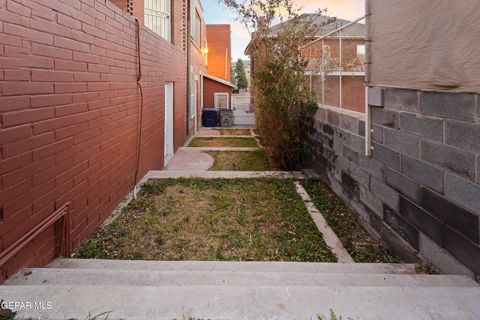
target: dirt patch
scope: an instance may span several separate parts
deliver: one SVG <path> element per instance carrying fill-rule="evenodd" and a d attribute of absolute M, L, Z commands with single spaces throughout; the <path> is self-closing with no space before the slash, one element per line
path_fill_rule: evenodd
<path fill-rule="evenodd" d="M 343 204 L 323 183 L 319 182 L 303 181 L 302 184 L 312 199 L 317 208 L 325 218 L 327 222 L 337 235 L 347 251 L 351 255 L 355 262 L 368 263 L 390 263 L 399 262 L 399 259 L 390 253 L 368 234 L 352 214 L 346 208 Z"/>
<path fill-rule="evenodd" d="M 223 136 L 237 135 L 240 136 L 251 136 L 251 133 L 249 129 L 214 129 L 217 131 Z"/>
<path fill-rule="evenodd" d="M 271 166 L 267 155 L 264 150 L 258 150 L 254 151 L 243 151 L 239 152 L 235 151 L 219 152 L 206 152 L 214 158 L 214 162 L 213 166 L 208 170 L 213 171 L 267 171 L 276 170 Z"/>
<path fill-rule="evenodd" d="M 202 179 L 166 179 L 150 181 L 143 189 L 141 197 L 131 203 L 119 218 L 95 234 L 75 255 L 80 258 L 172 260 L 301 261 L 334 262 L 336 258 L 326 245 L 295 189 L 292 180 L 284 179 L 237 179 L 233 180 L 219 179 L 208 180 Z"/>
<path fill-rule="evenodd" d="M 194 138 L 189 145 L 189 147 L 258 147 L 255 138 L 237 138 L 239 137 L 233 138 L 204 138 L 198 137 L 200 138 Z"/>

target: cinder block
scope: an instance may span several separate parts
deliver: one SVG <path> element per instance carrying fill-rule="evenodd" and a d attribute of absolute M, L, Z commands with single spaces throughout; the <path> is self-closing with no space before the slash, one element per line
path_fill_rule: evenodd
<path fill-rule="evenodd" d="M 411 201 L 401 195 L 400 197 L 399 214 L 419 229 L 419 230 L 427 235 L 438 244 L 442 246 L 444 234 L 444 227 L 441 221 L 440 221 Z"/>
<path fill-rule="evenodd" d="M 475 152 L 480 153 L 480 123 L 476 124 L 470 124 L 462 122 L 452 121 L 447 121 L 445 127 L 445 141 L 446 143 L 455 147 L 469 150 Z"/>
<path fill-rule="evenodd" d="M 444 191 L 444 172 L 425 163 L 402 155 L 401 161 L 401 165 L 402 169 L 401 172 L 413 180 L 418 182 L 435 190 L 441 193 L 445 192 Z"/>
<path fill-rule="evenodd" d="M 350 175 L 361 185 L 368 188 L 368 187 L 370 183 L 370 174 L 369 174 L 360 166 L 353 163 L 350 163 L 349 168 Z"/>
<path fill-rule="evenodd" d="M 341 117 L 341 122 L 340 127 L 345 130 L 355 134 L 357 134 L 358 130 L 358 119 L 347 115 L 342 114 Z"/>
<path fill-rule="evenodd" d="M 386 89 L 385 94 L 385 108 L 390 109 L 410 111 L 417 111 L 419 103 L 419 91 L 414 90 L 392 89 Z"/>
<path fill-rule="evenodd" d="M 426 188 L 422 187 L 421 192 L 421 201 L 419 202 L 422 207 L 440 220 L 450 226 L 475 243 L 479 243 L 479 217 L 460 206 L 448 200 L 443 196 L 432 191 Z"/>
<path fill-rule="evenodd" d="M 474 122 L 476 110 L 475 101 L 475 97 L 473 94 L 459 93 L 426 92 L 425 92 L 420 92 L 420 112 L 423 114 L 447 118 L 467 121 Z"/>
<path fill-rule="evenodd" d="M 385 129 L 384 132 L 384 145 L 401 153 L 413 158 L 419 158 L 419 138 L 415 136 L 398 131 Z"/>
<path fill-rule="evenodd" d="M 377 160 L 371 157 L 361 157 L 360 160 L 360 167 L 361 167 L 372 176 L 377 178 L 379 179 L 383 179 L 383 170 L 385 166 L 384 164 Z"/>
<path fill-rule="evenodd" d="M 337 112 L 330 110 L 328 110 L 327 113 L 327 120 L 329 124 L 339 127 L 340 125 L 340 114 Z"/>
<path fill-rule="evenodd" d="M 384 99 L 385 101 L 384 95 L 385 89 L 377 87 L 368 87 L 368 103 L 370 106 L 377 107 L 384 107 L 385 103 Z"/>
<path fill-rule="evenodd" d="M 480 155 L 477 155 L 477 159 L 476 172 L 476 180 L 477 184 L 480 184 Z"/>
<path fill-rule="evenodd" d="M 426 139 L 442 142 L 443 140 L 443 123 L 441 119 L 435 118 L 431 118 L 423 116 L 417 114 L 405 113 L 400 113 L 400 128 L 404 130 L 419 136 Z"/>
<path fill-rule="evenodd" d="M 377 143 L 373 143 L 373 147 L 372 156 L 375 159 L 379 161 L 387 166 L 397 170 L 400 170 L 400 154 L 397 152 L 385 147 L 382 145 Z"/>
<path fill-rule="evenodd" d="M 480 216 L 480 185 L 475 183 L 470 182 L 450 174 L 446 174 L 446 188 L 445 193 L 447 197 L 466 208 L 471 210 L 478 216 Z"/>
<path fill-rule="evenodd" d="M 399 114 L 396 112 L 383 109 L 379 108 L 372 108 L 372 123 L 380 126 L 392 128 L 397 129 L 399 129 Z"/>
<path fill-rule="evenodd" d="M 419 248 L 419 234 L 418 230 L 401 216 L 395 213 L 392 209 L 387 206 L 384 206 L 384 221 L 412 246 L 418 250 Z"/>
<path fill-rule="evenodd" d="M 424 161 L 441 167 L 449 171 L 469 179 L 475 182 L 475 154 L 445 145 L 426 141 L 421 141 L 421 150 L 420 158 Z"/>
<path fill-rule="evenodd" d="M 358 120 L 358 132 L 357 130 L 358 135 L 363 136 L 361 137 L 365 137 L 365 121 L 361 120 Z"/>
<path fill-rule="evenodd" d="M 383 220 L 383 203 L 377 198 L 375 194 L 372 193 L 369 189 L 362 186 L 360 186 L 360 201 L 371 210 L 374 215 L 378 216 L 379 220 Z M 377 232 L 380 228 L 376 228 Z"/>
<path fill-rule="evenodd" d="M 380 180 L 372 177 L 370 183 L 370 191 L 375 194 L 378 199 L 383 202 L 395 211 L 399 212 L 398 211 L 399 205 L 399 193 L 388 186 Z"/>
<path fill-rule="evenodd" d="M 456 274 L 465 275 L 470 277 L 474 276 L 473 272 L 466 267 L 459 261 L 444 249 L 442 248 L 428 237 L 422 233 L 420 233 L 420 253 L 422 257 L 437 267 L 442 273 L 447 274 Z"/>
<path fill-rule="evenodd" d="M 409 198 L 415 202 L 420 201 L 420 185 L 416 182 L 389 168 L 385 168 L 384 171 L 385 178 L 385 182 L 391 187 L 396 190 L 401 194 Z"/>
<path fill-rule="evenodd" d="M 384 142 L 384 136 L 383 138 L 384 133 L 384 129 L 381 127 L 377 126 L 373 126 L 373 128 L 372 139 L 377 142 L 381 144 L 385 143 Z"/>
<path fill-rule="evenodd" d="M 477 245 L 466 239 L 460 234 L 447 226 L 445 232 L 444 248 L 453 255 L 460 261 L 468 267 L 477 274 L 480 274 L 480 246 Z"/>
<path fill-rule="evenodd" d="M 348 145 L 360 154 L 364 154 L 365 148 L 365 138 L 355 134 L 350 134 L 350 137 Z"/>

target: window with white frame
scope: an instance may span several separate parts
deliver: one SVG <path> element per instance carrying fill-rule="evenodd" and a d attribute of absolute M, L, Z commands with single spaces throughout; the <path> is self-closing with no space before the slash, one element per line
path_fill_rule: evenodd
<path fill-rule="evenodd" d="M 215 92 L 214 95 L 214 108 L 217 109 L 228 109 L 229 107 L 229 94 L 227 93 L 219 93 Z"/>
<path fill-rule="evenodd" d="M 195 45 L 199 48 L 201 47 L 201 34 L 202 24 L 201 17 L 198 11 L 195 9 L 192 15 L 191 36 L 194 41 Z"/>
<path fill-rule="evenodd" d="M 145 0 L 144 4 L 145 18 L 145 25 L 150 29 L 171 43 L 171 25 L 172 21 L 171 16 L 171 0 Z"/>

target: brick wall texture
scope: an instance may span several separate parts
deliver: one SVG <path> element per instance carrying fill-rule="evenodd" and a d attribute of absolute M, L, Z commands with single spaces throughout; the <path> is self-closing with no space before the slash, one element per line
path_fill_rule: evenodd
<path fill-rule="evenodd" d="M 164 82 L 169 81 L 175 82 L 175 132 L 174 137 L 175 149 L 185 142 L 186 56 L 182 27 L 185 13 L 183 0 L 172 2 L 175 25 L 172 45 L 142 26 L 140 30 L 143 103 L 142 143 L 139 150 L 137 143 L 139 134 L 141 98 L 137 82 L 138 64 L 136 25 L 133 17 L 107 0 L 0 0 L 0 117 L 0 171 L 1 183 L 0 248 L 4 250 L 66 202 L 71 202 L 71 244 L 75 249 L 93 233 L 134 185 L 137 150 L 141 152 L 139 178 L 149 170 L 163 168 L 164 114 Z M 9 276 L 23 266 L 43 266 L 52 259 L 54 253 L 53 232 L 52 228 L 38 237 L 3 268 L 3 276 Z"/>
<path fill-rule="evenodd" d="M 231 81 L 231 42 L 230 25 L 206 25 L 206 31 L 207 35 L 209 52 L 208 53 L 208 61 L 207 72 L 209 74 L 229 82 Z"/>
<path fill-rule="evenodd" d="M 480 197 L 480 101 L 479 95 L 430 92 L 376 88 L 378 94 L 384 95 L 384 107 L 372 107 L 373 137 L 373 153 L 371 158 L 365 156 L 365 121 L 333 110 L 319 109 L 309 125 L 309 151 L 305 157 L 305 166 L 315 169 L 330 186 L 358 216 L 360 220 L 373 235 L 388 245 L 406 260 L 413 260 L 418 253 L 445 272 L 457 272 L 480 275 L 480 241 L 479 237 Z M 382 101 L 372 94 L 372 100 Z"/>

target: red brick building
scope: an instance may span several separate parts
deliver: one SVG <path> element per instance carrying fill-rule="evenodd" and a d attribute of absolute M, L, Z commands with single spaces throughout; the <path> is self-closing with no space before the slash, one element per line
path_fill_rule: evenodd
<path fill-rule="evenodd" d="M 186 138 L 187 56 L 187 40 L 188 0 L 164 1 L 163 13 L 145 7 L 139 0 L 115 1 L 116 5 L 107 0 L 31 0 L 27 1 L 0 1 L 0 114 L 1 118 L 0 133 L 0 243 L 1 281 L 24 266 L 41 266 L 51 261 L 62 247 L 65 253 L 72 252 L 93 233 L 147 171 L 163 168 L 165 156 L 183 145 Z M 68 216 L 63 225 L 65 232 L 61 238 L 56 213 L 67 205 Z M 139 25 L 130 12 L 139 17 Z"/>
<path fill-rule="evenodd" d="M 204 78 L 203 101 L 204 108 L 231 108 L 231 101 L 233 85 L 231 83 L 231 34 L 230 25 L 223 24 L 215 25 L 206 25 L 208 46 L 207 67 L 206 69 L 207 73 Z"/>

